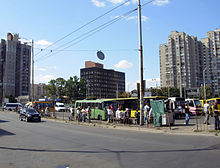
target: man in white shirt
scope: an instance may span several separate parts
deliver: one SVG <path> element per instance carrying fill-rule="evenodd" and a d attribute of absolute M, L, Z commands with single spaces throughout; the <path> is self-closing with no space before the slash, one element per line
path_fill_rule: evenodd
<path fill-rule="evenodd" d="M 205 119 L 204 124 L 210 125 L 209 124 L 209 113 L 210 105 L 206 102 L 204 105 L 204 107 Z"/>

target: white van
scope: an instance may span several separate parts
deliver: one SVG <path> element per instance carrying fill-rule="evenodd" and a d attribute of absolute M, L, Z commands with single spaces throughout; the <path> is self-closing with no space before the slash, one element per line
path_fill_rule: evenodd
<path fill-rule="evenodd" d="M 20 111 L 22 107 L 23 106 L 19 103 L 6 103 L 4 107 L 4 110 L 7 110 L 12 111 L 12 110 L 16 111 L 16 107 L 18 111 Z"/>
<path fill-rule="evenodd" d="M 62 103 L 56 102 L 55 107 L 55 111 L 57 112 L 61 112 L 64 111 L 62 112 L 66 111 L 66 106 L 65 108 L 64 103 Z"/>

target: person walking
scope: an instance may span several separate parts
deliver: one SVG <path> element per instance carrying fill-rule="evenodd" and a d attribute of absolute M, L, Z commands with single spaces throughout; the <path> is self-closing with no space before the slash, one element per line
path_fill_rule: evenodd
<path fill-rule="evenodd" d="M 186 102 L 185 104 L 185 124 L 188 125 L 189 123 L 190 116 L 189 111 L 189 106 Z"/>
<path fill-rule="evenodd" d="M 217 107 L 217 103 L 218 105 L 217 101 L 216 101 L 213 108 L 214 110 L 215 126 L 215 130 L 220 130 L 219 119 L 219 111 Z"/>
<path fill-rule="evenodd" d="M 205 117 L 204 124 L 210 125 L 209 124 L 209 116 L 210 118 L 209 113 L 210 109 L 210 105 L 206 102 L 204 105 L 204 109 Z"/>

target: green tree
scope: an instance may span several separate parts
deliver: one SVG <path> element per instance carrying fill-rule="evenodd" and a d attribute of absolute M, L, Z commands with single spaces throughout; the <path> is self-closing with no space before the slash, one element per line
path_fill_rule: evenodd
<path fill-rule="evenodd" d="M 65 96 L 66 92 L 65 90 L 66 80 L 62 78 L 58 78 L 57 77 L 56 82 L 57 95 L 59 98 L 63 98 Z"/>
<path fill-rule="evenodd" d="M 50 81 L 49 81 L 48 85 L 46 87 L 47 92 L 48 92 L 47 96 L 52 97 L 56 97 L 56 90 L 57 92 L 56 87 L 56 80 L 52 80 Z"/>

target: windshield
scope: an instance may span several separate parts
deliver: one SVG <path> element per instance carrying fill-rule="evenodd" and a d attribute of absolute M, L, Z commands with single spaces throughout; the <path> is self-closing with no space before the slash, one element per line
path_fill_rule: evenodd
<path fill-rule="evenodd" d="M 6 104 L 6 107 L 15 107 L 19 105 L 16 104 Z"/>
<path fill-rule="evenodd" d="M 199 100 L 195 100 L 195 103 L 196 107 L 201 107 L 201 102 Z"/>
<path fill-rule="evenodd" d="M 58 107 L 64 107 L 64 105 L 58 105 Z"/>
<path fill-rule="evenodd" d="M 178 100 L 180 101 L 176 101 L 176 105 L 179 106 L 184 106 L 185 105 L 185 101 L 183 100 Z"/>
<path fill-rule="evenodd" d="M 27 113 L 31 114 L 36 113 L 38 113 L 33 109 L 27 109 L 26 112 Z"/>

